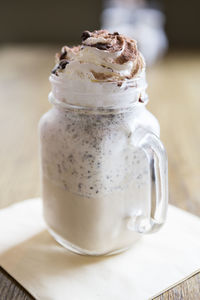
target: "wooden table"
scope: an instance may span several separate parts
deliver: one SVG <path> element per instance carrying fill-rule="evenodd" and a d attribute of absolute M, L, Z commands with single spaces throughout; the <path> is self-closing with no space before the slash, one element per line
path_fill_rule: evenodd
<path fill-rule="evenodd" d="M 39 176 L 38 145 L 37 124 L 42 114 L 50 108 L 47 98 L 50 87 L 48 80 L 48 75 L 52 67 L 54 54 L 60 47 L 46 46 L 1 46 L 0 51 L 0 63 L 1 67 L 0 78 L 0 101 L 1 105 L 0 114 L 1 125 L 0 130 L 1 145 L 0 150 L 0 164 L 1 168 L 0 183 L 0 208 L 4 207 L 27 198 L 39 196 L 40 192 Z M 148 77 L 150 102 L 147 106 L 159 120 L 161 127 L 161 138 L 167 149 L 169 161 L 169 179 L 170 203 L 199 216 L 200 216 L 200 103 L 199 95 L 200 81 L 200 53 L 186 52 L 184 53 L 172 53 L 148 71 Z M 189 297 L 197 291 L 200 296 L 200 275 L 196 274 L 191 279 L 187 279 L 185 283 L 174 288 L 175 292 L 167 292 L 155 299 L 199 299 Z M 1 277 L 6 275 L 0 271 Z M 9 297 L 3 299 L 15 299 Z"/>

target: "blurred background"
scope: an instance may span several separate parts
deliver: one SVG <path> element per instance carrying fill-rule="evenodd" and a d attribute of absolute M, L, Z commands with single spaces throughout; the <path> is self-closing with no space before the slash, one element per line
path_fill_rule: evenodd
<path fill-rule="evenodd" d="M 5 207 L 15 202 L 40 195 L 37 124 L 42 114 L 50 108 L 47 98 L 50 87 L 48 80 L 49 74 L 54 64 L 54 56 L 64 44 L 79 44 L 82 31 L 104 28 L 126 34 L 138 40 L 138 44 L 147 61 L 147 77 L 149 85 L 148 91 L 150 98 L 148 108 L 159 120 L 161 127 L 161 137 L 167 149 L 169 161 L 170 202 L 195 214 L 200 215 L 200 126 L 199 122 L 200 110 L 199 88 L 200 84 L 200 20 L 199 16 L 200 4 L 198 0 L 151 1 L 139 0 L 87 0 L 81 1 L 73 0 L 59 0 L 27 1 L 23 0 L 13 1 L 2 0 L 0 4 L 0 63 L 1 67 L 0 80 L 0 99 L 1 103 L 0 118 L 1 122 L 0 131 L 0 164 L 1 168 L 0 183 L 0 207 Z"/>
<path fill-rule="evenodd" d="M 41 1 L 37 0 L 33 1 L 20 0 L 16 1 L 8 1 L 2 0 L 0 6 L 0 43 L 55 43 L 62 44 L 68 42 L 79 42 L 81 32 L 86 29 L 91 30 L 98 28 L 102 25 L 112 24 L 134 24 L 136 18 L 135 11 L 139 9 L 149 8 L 161 10 L 164 14 L 166 18 L 166 24 L 165 28 L 171 47 L 179 47 L 194 48 L 200 46 L 200 33 L 199 35 L 200 23 L 199 13 L 200 9 L 200 2 L 197 0 L 185 1 L 187 0 L 176 0 L 172 1 L 162 0 L 104 0 L 86 0 L 82 1 L 74 0 L 57 0 L 56 2 L 51 0 L 45 0 Z M 102 11 L 107 8 L 113 8 L 113 15 L 109 15 L 109 20 L 103 20 L 104 24 L 102 24 Z M 140 20 L 140 23 L 148 21 L 148 16 L 144 14 L 144 18 Z M 153 16 L 157 21 L 159 17 Z M 118 20 L 115 19 L 117 14 Z M 116 12 L 118 9 L 118 15 Z"/>

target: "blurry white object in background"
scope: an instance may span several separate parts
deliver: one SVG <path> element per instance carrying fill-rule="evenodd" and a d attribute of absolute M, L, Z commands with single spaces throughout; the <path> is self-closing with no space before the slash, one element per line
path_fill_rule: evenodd
<path fill-rule="evenodd" d="M 163 13 L 159 10 L 154 8 L 148 7 L 145 1 L 129 0 L 107 0 L 105 3 L 105 8 L 102 14 L 102 28 L 110 31 L 111 32 L 117 31 L 122 34 L 124 34 L 138 41 L 138 46 L 145 58 L 147 65 L 151 65 L 154 63 L 164 55 L 168 47 L 168 43 L 166 35 L 164 31 L 164 27 L 165 17 Z"/>

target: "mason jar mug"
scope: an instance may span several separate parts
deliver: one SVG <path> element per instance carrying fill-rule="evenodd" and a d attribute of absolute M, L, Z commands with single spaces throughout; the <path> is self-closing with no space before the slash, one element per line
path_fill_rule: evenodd
<path fill-rule="evenodd" d="M 42 187 L 44 217 L 49 231 L 58 242 L 68 249 L 76 253 L 88 255 L 99 255 L 116 253 L 126 249 L 146 233 L 157 231 L 165 221 L 168 201 L 167 160 L 165 149 L 159 138 L 159 125 L 157 119 L 146 109 L 147 95 L 141 93 L 141 88 L 136 79 L 132 82 L 129 91 L 123 90 L 113 98 L 114 92 L 111 87 L 112 83 L 101 83 L 101 93 L 91 93 L 83 91 L 74 91 L 68 87 L 67 94 L 67 100 L 60 95 L 61 88 L 55 78 L 50 78 L 52 85 L 52 91 L 48 97 L 53 107 L 40 119 L 40 135 Z M 111 101 L 108 106 L 104 105 L 105 97 Z M 119 99 L 125 99 L 119 103 Z"/>

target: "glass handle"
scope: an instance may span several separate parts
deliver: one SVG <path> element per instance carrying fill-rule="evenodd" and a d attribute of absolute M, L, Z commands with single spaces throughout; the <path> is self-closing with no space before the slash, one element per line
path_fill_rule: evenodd
<path fill-rule="evenodd" d="M 168 168 L 167 155 L 164 147 L 162 143 L 158 137 L 154 134 L 152 132 L 141 129 L 136 129 L 135 133 L 132 136 L 131 140 L 134 147 L 138 147 L 144 151 L 148 159 L 150 171 L 150 213 L 149 217 L 142 216 L 138 216 L 136 219 L 135 230 L 141 233 L 151 233 L 157 231 L 164 223 L 166 218 L 168 202 Z"/>

